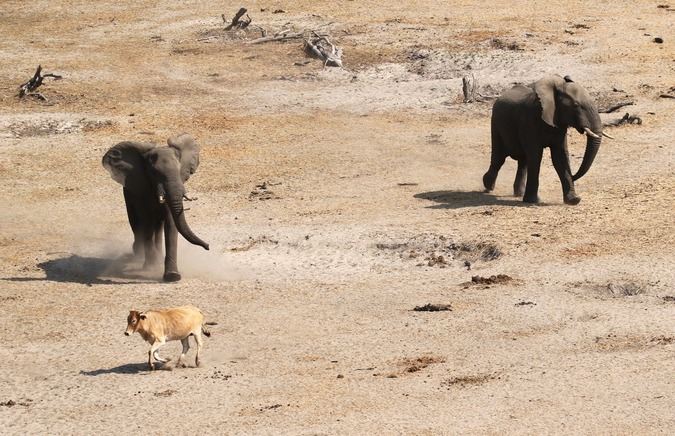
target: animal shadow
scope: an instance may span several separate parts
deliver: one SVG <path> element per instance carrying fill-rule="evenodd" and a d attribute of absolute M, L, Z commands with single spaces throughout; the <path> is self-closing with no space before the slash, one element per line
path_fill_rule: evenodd
<path fill-rule="evenodd" d="M 1 279 L 9 281 L 50 281 L 85 284 L 90 286 L 96 284 L 128 284 L 135 283 L 140 280 L 152 280 L 145 272 L 139 269 L 128 268 L 134 261 L 134 255 L 126 255 L 116 258 L 83 257 L 76 254 L 67 255 L 69 256 L 48 260 L 36 265 L 45 272 L 46 277 L 42 278 L 21 277 L 7 278 Z M 122 281 L 113 279 L 124 279 Z"/>
<path fill-rule="evenodd" d="M 106 369 L 99 369 L 91 371 L 80 371 L 79 375 L 92 376 L 96 376 L 108 374 L 129 374 L 148 373 L 148 367 L 147 363 L 136 363 L 134 364 L 126 364 Z"/>
<path fill-rule="evenodd" d="M 519 199 L 514 197 L 506 199 L 484 191 L 432 191 L 415 194 L 414 198 L 432 201 L 437 204 L 426 207 L 432 209 L 457 209 L 470 207 L 500 205 L 509 206 L 530 206 Z"/>

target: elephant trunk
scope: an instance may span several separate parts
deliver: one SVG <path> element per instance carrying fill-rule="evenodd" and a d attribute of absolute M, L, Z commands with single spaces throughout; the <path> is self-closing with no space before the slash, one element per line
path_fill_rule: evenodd
<path fill-rule="evenodd" d="M 598 115 L 597 120 L 591 124 L 593 124 L 591 128 L 586 128 L 585 131 L 587 138 L 586 147 L 582 162 L 576 174 L 572 176 L 572 180 L 577 180 L 587 173 L 591 166 L 598 152 L 601 142 L 603 134 L 602 131 L 602 124 Z"/>
<path fill-rule="evenodd" d="M 171 187 L 167 186 L 166 193 L 166 204 L 171 214 L 177 230 L 187 241 L 195 245 L 198 245 L 209 251 L 209 244 L 205 242 L 197 236 L 193 232 L 188 225 L 185 217 L 183 205 L 183 189 L 180 185 L 177 187 Z"/>

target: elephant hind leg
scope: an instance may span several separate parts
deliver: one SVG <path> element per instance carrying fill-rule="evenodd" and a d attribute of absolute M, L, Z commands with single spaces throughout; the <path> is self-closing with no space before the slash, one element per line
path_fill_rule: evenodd
<path fill-rule="evenodd" d="M 518 166 L 514 183 L 514 196 L 519 197 L 523 197 L 525 191 L 525 187 L 527 176 L 527 162 L 525 158 L 521 158 L 517 160 Z"/>
<path fill-rule="evenodd" d="M 505 147 L 504 142 L 498 130 L 493 126 L 491 135 L 492 137 L 492 146 L 490 167 L 483 177 L 483 183 L 487 192 L 493 191 L 495 187 L 497 176 L 507 157 L 507 153 L 505 151 Z"/>

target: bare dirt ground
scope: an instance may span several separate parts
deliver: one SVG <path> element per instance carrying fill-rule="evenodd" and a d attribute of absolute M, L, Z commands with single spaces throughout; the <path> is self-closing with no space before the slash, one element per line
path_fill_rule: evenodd
<path fill-rule="evenodd" d="M 658 97 L 675 91 L 674 7 L 650 1 L 585 2 L 473 1 L 268 1 L 224 6 L 202 1 L 58 1 L 3 1 L 0 17 L 0 176 L 3 186 L 0 241 L 0 434 L 106 434 L 131 432 L 233 434 L 671 434 L 675 431 L 675 261 L 674 256 L 675 100 Z M 546 154 L 541 177 L 541 206 L 526 206 L 510 195 L 515 164 L 504 166 L 495 194 L 482 193 L 481 176 L 488 167 L 490 102 L 463 104 L 460 78 L 474 74 L 484 95 L 495 95 L 517 82 L 528 83 L 550 73 L 569 75 L 588 89 L 602 110 L 626 100 L 635 104 L 603 117 L 608 122 L 628 112 L 642 117 L 644 123 L 606 129 L 616 140 L 605 140 L 592 170 L 576 184 L 583 201 L 575 207 L 564 206 L 559 182 Z M 188 220 L 197 234 L 212 245 L 208 252 L 184 242 L 178 254 L 183 281 L 171 284 L 125 260 L 132 242 L 120 189 L 99 163 L 107 148 L 122 140 L 164 141 L 184 131 L 193 134 L 202 146 L 201 167 L 186 185 L 197 200 L 189 204 Z M 185 305 L 198 305 L 212 324 L 202 367 L 148 372 L 144 363 L 148 346 L 139 336 L 123 337 L 128 310 Z M 304 55 L 301 40 L 250 45 L 260 34 L 257 25 L 270 31 L 320 29 L 344 50 L 344 69 L 327 68 Z M 17 87 L 31 76 L 38 64 L 64 78 L 46 80 L 40 89 L 49 102 L 16 98 Z M 244 5 L 253 21 L 248 31 L 224 32 L 221 14 L 231 17 Z M 582 160 L 584 138 L 569 131 L 573 168 Z M 161 349 L 164 356 L 178 357 L 178 342 Z M 451 310 L 421 311 L 428 304 L 450 305 Z"/>

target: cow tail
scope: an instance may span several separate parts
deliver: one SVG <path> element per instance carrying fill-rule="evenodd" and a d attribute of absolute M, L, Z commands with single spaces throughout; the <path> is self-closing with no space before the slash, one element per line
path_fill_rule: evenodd
<path fill-rule="evenodd" d="M 205 336 L 210 337 L 211 337 L 211 332 L 204 326 L 206 325 L 202 325 L 202 332 Z"/>

